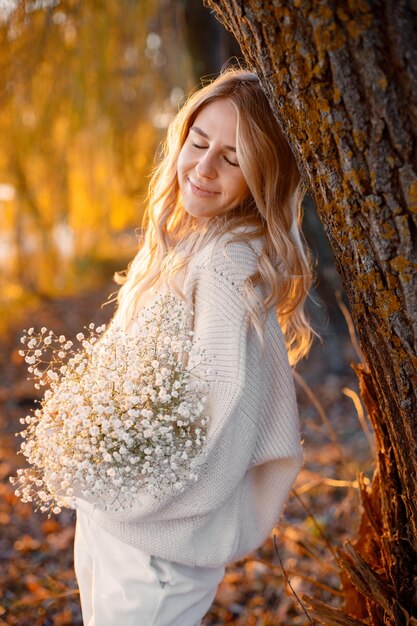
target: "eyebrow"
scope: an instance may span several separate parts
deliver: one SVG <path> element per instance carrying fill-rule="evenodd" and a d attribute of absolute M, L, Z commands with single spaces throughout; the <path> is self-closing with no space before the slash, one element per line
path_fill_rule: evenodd
<path fill-rule="evenodd" d="M 203 130 L 198 127 L 194 126 L 193 126 L 189 129 L 200 135 L 206 139 L 209 139 L 209 137 Z M 226 145 L 223 147 L 235 153 L 236 153 L 236 147 L 227 145 Z"/>

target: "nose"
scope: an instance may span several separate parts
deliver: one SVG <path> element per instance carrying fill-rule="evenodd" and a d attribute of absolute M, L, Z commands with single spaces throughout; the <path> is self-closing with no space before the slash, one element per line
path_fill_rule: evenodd
<path fill-rule="evenodd" d="M 199 177 L 203 178 L 215 178 L 217 174 L 216 170 L 215 161 L 215 156 L 210 149 L 206 149 L 199 159 L 195 167 L 196 172 Z"/>

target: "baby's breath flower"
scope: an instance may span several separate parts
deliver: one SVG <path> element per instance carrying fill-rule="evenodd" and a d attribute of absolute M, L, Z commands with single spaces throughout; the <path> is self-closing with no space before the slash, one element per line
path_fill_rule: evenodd
<path fill-rule="evenodd" d="M 140 491 L 144 490 L 154 497 L 159 497 L 168 489 L 182 490 L 187 483 L 198 478 L 199 459 L 203 458 L 207 419 L 204 413 L 204 402 L 207 391 L 204 354 L 189 334 L 191 308 L 174 296 L 160 296 L 151 307 L 142 310 L 134 322 L 131 332 L 126 332 L 113 322 L 108 327 L 89 324 L 87 340 L 83 332 L 76 335 L 81 347 L 75 351 L 72 342 L 43 328 L 37 334 L 32 327 L 21 339 L 24 349 L 20 351 L 35 379 L 35 388 L 49 384 L 39 408 L 20 422 L 27 427 L 21 434 L 21 451 L 31 467 L 19 471 L 11 480 L 16 488 L 16 494 L 25 502 L 34 502 L 43 512 L 58 513 L 65 507 L 74 507 L 75 497 L 84 497 L 103 509 L 119 510 L 131 507 Z M 46 350 L 51 355 L 49 364 L 42 372 L 36 359 L 46 361 Z"/>

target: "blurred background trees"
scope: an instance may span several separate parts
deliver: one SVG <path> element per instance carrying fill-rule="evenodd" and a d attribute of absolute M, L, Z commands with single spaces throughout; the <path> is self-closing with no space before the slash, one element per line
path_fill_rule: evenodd
<path fill-rule="evenodd" d="M 157 145 L 185 92 L 194 85 L 189 57 L 183 35 L 184 5 L 159 2 L 116 1 L 46 0 L 39 2 L 20 2 L 8 20 L 3 20 L 0 32 L 0 218 L 0 258 L 2 266 L 1 295 L 4 307 L 31 294 L 50 296 L 91 284 L 103 264 L 109 277 L 107 262 L 131 254 L 135 239 L 125 236 L 130 229 L 139 225 L 147 186 L 147 179 Z"/>

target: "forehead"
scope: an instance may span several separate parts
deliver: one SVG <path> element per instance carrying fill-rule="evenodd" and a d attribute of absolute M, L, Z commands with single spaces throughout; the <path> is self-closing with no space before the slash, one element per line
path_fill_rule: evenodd
<path fill-rule="evenodd" d="M 235 108 L 231 101 L 226 99 L 219 99 L 208 103 L 200 110 L 191 126 L 197 126 L 207 134 L 210 139 L 220 139 L 225 143 L 235 144 L 236 137 L 237 115 Z"/>

